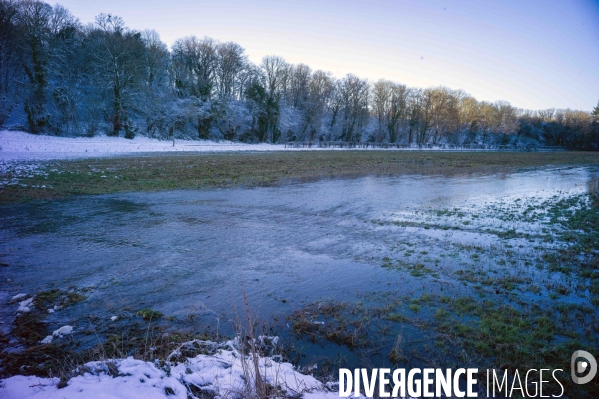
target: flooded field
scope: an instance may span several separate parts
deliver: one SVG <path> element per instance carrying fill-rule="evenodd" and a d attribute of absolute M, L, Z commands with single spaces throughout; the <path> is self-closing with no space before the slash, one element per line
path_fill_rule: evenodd
<path fill-rule="evenodd" d="M 592 207 L 599 174 L 597 168 L 559 168 L 555 167 L 511 173 L 452 176 L 412 175 L 325 180 L 268 187 L 105 195 L 0 207 L 0 285 L 2 349 L 8 353 L 18 353 L 66 324 L 74 327 L 73 334 L 54 340 L 85 349 L 117 336 L 125 337 L 130 330 L 172 332 L 233 336 L 235 314 L 244 311 L 244 294 L 252 311 L 270 332 L 283 337 L 283 354 L 302 368 L 315 365 L 323 375 L 339 367 L 405 365 L 516 368 L 568 365 L 571 348 L 591 350 L 599 348 L 599 285 L 597 211 Z"/>

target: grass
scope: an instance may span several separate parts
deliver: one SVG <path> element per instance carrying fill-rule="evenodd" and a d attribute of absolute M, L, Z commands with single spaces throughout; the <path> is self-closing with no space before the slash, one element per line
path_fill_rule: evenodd
<path fill-rule="evenodd" d="M 515 239 L 555 240 L 568 246 L 536 250 L 526 255 L 506 250 L 499 251 L 498 266 L 517 268 L 530 261 L 545 271 L 581 278 L 575 282 L 588 291 L 591 306 L 563 303 L 560 298 L 576 288 L 554 283 L 533 282 L 529 276 L 516 273 L 492 275 L 497 269 L 486 270 L 476 266 L 488 260 L 488 248 L 464 247 L 456 248 L 469 263 L 461 264 L 449 254 L 438 254 L 456 267 L 439 269 L 423 257 L 436 251 L 416 249 L 421 244 L 406 242 L 398 255 L 383 257 L 381 266 L 417 277 L 424 282 L 441 274 L 466 284 L 481 284 L 491 296 L 472 297 L 457 295 L 383 298 L 377 305 L 329 302 L 309 305 L 293 313 L 288 319 L 296 336 L 315 342 L 327 341 L 372 355 L 379 352 L 392 363 L 400 363 L 416 356 L 409 340 L 401 338 L 403 326 L 410 325 L 420 330 L 423 336 L 434 335 L 435 345 L 425 353 L 433 359 L 460 359 L 454 364 L 512 369 L 551 367 L 566 367 L 573 349 L 596 347 L 599 330 L 599 319 L 595 310 L 599 304 L 599 213 L 596 202 L 583 195 L 544 203 L 536 209 L 529 206 L 522 212 L 498 208 L 493 210 L 501 221 L 548 222 L 538 233 L 520 233 L 513 229 L 481 230 L 501 237 L 503 249 L 514 248 L 509 242 Z M 5 186 L 0 189 L 0 205 L 37 200 L 56 200 L 74 196 L 136 191 L 153 191 L 177 189 L 205 189 L 219 187 L 274 185 L 284 182 L 370 175 L 426 174 L 495 173 L 552 165 L 599 165 L 597 153 L 434 153 L 381 151 L 332 151 L 328 152 L 289 152 L 242 154 L 161 155 L 45 163 L 43 174 L 19 179 L 25 186 Z M 45 335 L 46 326 L 41 319 L 41 311 L 54 306 L 68 306 L 86 298 L 83 291 L 48 290 L 37 294 L 34 300 L 37 309 L 16 319 L 14 334 L 31 347 L 20 353 L 9 355 L 3 363 L 5 372 L 22 373 L 22 366 L 27 366 L 26 373 L 39 374 L 60 366 L 55 360 L 67 353 L 56 345 L 36 345 Z M 148 338 L 146 323 L 163 315 L 151 309 L 142 309 L 130 333 L 107 334 L 107 339 L 90 355 L 77 352 L 82 359 L 96 359 L 98 351 L 109 357 L 124 357 L 133 352 L 141 358 L 157 356 L 161 349 L 146 354 L 142 348 L 163 348 L 165 353 L 185 339 L 172 334 L 165 338 Z M 457 209 L 435 210 L 435 217 L 461 219 L 449 225 L 403 221 L 392 223 L 399 226 L 420 226 L 428 229 L 461 230 L 467 220 L 479 218 Z M 532 300 L 517 301 L 524 292 L 548 295 L 552 302 L 539 305 Z M 385 225 L 390 223 L 374 219 L 372 224 Z M 584 261 L 578 260 L 581 253 L 590 254 Z M 252 321 L 248 320 L 247 332 L 253 329 Z"/>
<path fill-rule="evenodd" d="M 468 233 L 491 234 L 499 238 L 483 246 L 465 244 L 449 240 L 444 242 L 419 242 L 411 245 L 427 246 L 432 249 L 426 251 L 407 249 L 405 245 L 390 248 L 391 254 L 382 258 L 382 267 L 429 280 L 442 276 L 488 292 L 510 292 L 517 295 L 528 292 L 556 299 L 562 296 L 577 296 L 595 303 L 599 301 L 599 290 L 596 285 L 599 280 L 599 254 L 596 250 L 599 246 L 599 200 L 591 194 L 586 193 L 566 196 L 558 195 L 537 202 L 534 198 L 487 205 L 473 211 L 468 209 L 433 209 L 421 211 L 416 215 L 400 215 L 404 220 L 375 220 L 376 224 L 390 226 L 460 231 L 457 219 L 461 215 L 475 219 L 473 212 L 482 212 L 491 221 L 472 228 Z M 486 226 L 496 220 L 509 221 L 507 227 L 500 224 L 492 230 Z M 554 282 L 539 283 L 551 276 L 559 278 L 562 283 Z M 420 256 L 424 253 L 440 257 L 431 262 L 431 258 Z M 510 223 L 518 223 L 522 232 L 516 232 Z"/>
<path fill-rule="evenodd" d="M 117 360 L 131 357 L 152 363 L 170 376 L 172 366 L 183 363 L 200 354 L 215 355 L 220 349 L 233 350 L 235 358 L 240 359 L 245 387 L 225 388 L 223 397 L 239 397 L 255 399 L 298 397 L 311 387 L 298 385 L 300 392 L 288 391 L 287 380 L 275 370 L 270 384 L 263 373 L 267 368 L 259 363 L 261 357 L 273 357 L 265 363 L 271 364 L 275 358 L 284 359 L 279 355 L 278 338 L 267 335 L 266 325 L 259 322 L 250 312 L 250 308 L 244 292 L 245 316 L 240 318 L 236 313 L 235 327 L 236 341 L 219 341 L 219 335 L 213 336 L 205 334 L 182 333 L 152 324 L 152 320 L 164 316 L 160 312 L 147 308 L 136 313 L 145 321 L 133 321 L 125 327 L 111 333 L 104 331 L 101 340 L 91 348 L 82 350 L 75 340 L 67 340 L 45 344 L 38 344 L 46 328 L 41 311 L 33 311 L 18 317 L 15 323 L 21 326 L 20 342 L 30 345 L 22 350 L 3 353 L 0 371 L 0 378 L 18 374 L 54 377 L 59 377 L 58 388 L 66 387 L 71 378 L 88 373 L 95 375 L 105 373 L 113 377 L 128 376 L 117 368 Z M 196 385 L 192 383 L 184 383 L 189 398 L 214 398 L 219 392 L 219 383 L 215 380 L 214 384 Z M 36 304 L 51 305 L 68 296 L 62 291 L 55 289 L 39 293 L 34 299 Z M 164 391 L 167 397 L 175 394 L 174 389 L 166 387 Z M 88 362 L 98 362 L 102 365 L 97 367 Z"/>
<path fill-rule="evenodd" d="M 360 306 L 333 302 L 308 306 L 292 315 L 293 320 L 310 322 L 314 317 L 324 321 L 323 326 L 302 330 L 307 324 L 294 326 L 295 333 L 316 343 L 327 341 L 346 346 L 365 362 L 381 367 L 384 360 L 401 365 L 423 355 L 428 363 L 457 368 L 464 364 L 481 369 L 491 368 L 522 372 L 534 368 L 562 369 L 568 371 L 571 353 L 581 348 L 593 353 L 599 341 L 599 252 L 599 200 L 590 193 L 565 197 L 556 197 L 533 206 L 527 201 L 519 201 L 523 206 L 496 207 L 489 214 L 507 222 L 536 222 L 541 227 L 525 235 L 511 229 L 497 230 L 496 234 L 500 240 L 491 246 L 454 244 L 441 250 L 452 252 L 438 255 L 445 260 L 438 271 L 435 266 L 425 267 L 420 256 L 435 253 L 436 248 L 424 251 L 415 248 L 424 243 L 404 242 L 391 246 L 389 255 L 382 257 L 382 268 L 422 278 L 423 282 L 434 283 L 437 273 L 447 279 L 468 286 L 466 290 L 443 297 L 423 284 L 421 297 L 407 296 L 403 293 L 373 293 L 358 295 Z M 565 375 L 559 380 L 564 383 L 569 397 L 586 398 L 599 397 L 599 385 L 575 386 Z M 440 229 L 448 225 L 427 223 L 424 219 L 410 222 L 410 226 Z M 431 211 L 437 218 L 460 217 L 457 210 Z M 376 220 L 372 224 L 402 226 L 403 222 Z M 533 244 L 519 243 L 514 238 L 534 238 Z M 394 343 L 398 336 L 408 337 L 403 345 Z M 414 346 L 415 336 L 428 343 Z M 552 236 L 551 245 L 543 245 L 548 234 Z M 412 327 L 418 331 L 403 336 Z M 479 232 L 489 232 L 484 228 L 479 228 Z"/>
<path fill-rule="evenodd" d="M 48 313 L 47 309 L 65 308 L 69 306 L 73 305 L 86 299 L 86 296 L 82 294 L 83 290 L 74 290 L 76 289 L 66 290 L 53 289 L 40 292 L 33 296 L 33 305 L 30 311 L 19 315 L 15 318 L 10 335 L 15 337 L 28 346 L 36 346 L 47 334 L 47 327 L 44 320 Z"/>
<path fill-rule="evenodd" d="M 78 195 L 92 195 L 122 192 L 171 190 L 176 189 L 200 189 L 222 187 L 274 185 L 292 181 L 307 181 L 325 178 L 341 178 L 371 175 L 426 174 L 498 173 L 551 165 L 578 166 L 599 164 L 599 158 L 596 153 L 574 152 L 524 153 L 480 152 L 459 152 L 435 153 L 396 151 L 307 151 L 301 152 L 238 153 L 135 156 L 67 161 L 44 162 L 41 170 L 27 176 L 17 176 L 7 172 L 0 176 L 0 180 L 19 180 L 17 185 L 5 185 L 0 188 L 0 204 L 6 204 L 40 200 L 56 200 Z"/>
<path fill-rule="evenodd" d="M 405 367 L 408 360 L 419 356 L 429 364 L 435 364 L 439 367 L 473 367 L 524 372 L 533 368 L 544 368 L 569 370 L 570 357 L 574 350 L 583 349 L 592 352 L 596 346 L 599 329 L 599 315 L 587 305 L 561 303 L 552 307 L 545 307 L 516 300 L 499 301 L 486 299 L 482 300 L 468 296 L 442 296 L 426 293 L 419 297 L 412 298 L 386 293 L 370 293 L 364 296 L 373 300 L 372 304 L 357 306 L 348 302 L 317 302 L 295 312 L 289 319 L 293 321 L 293 332 L 317 344 L 327 341 L 340 345 L 345 345 L 357 354 L 364 354 L 362 361 L 387 367 L 382 362 L 383 357 L 400 367 Z M 561 380 L 571 397 L 586 398 L 597 397 L 599 386 L 588 385 L 578 388 L 562 375 Z M 413 336 L 403 337 L 408 325 L 415 327 L 417 340 Z M 433 341 L 435 345 L 415 346 L 418 341 Z M 314 319 L 324 320 L 323 324 L 314 325 Z M 433 316 L 416 317 L 416 313 Z M 373 360 L 373 355 L 383 356 Z"/>
<path fill-rule="evenodd" d="M 141 316 L 144 320 L 151 320 L 159 318 L 163 316 L 163 313 L 147 308 L 145 308 L 141 310 L 136 313 Z"/>
<path fill-rule="evenodd" d="M 34 303 L 37 308 L 44 309 L 51 308 L 55 306 L 58 306 L 62 308 L 75 304 L 86 299 L 86 296 L 76 290 L 63 291 L 58 289 L 53 289 L 41 292 L 35 295 Z"/>
<path fill-rule="evenodd" d="M 185 357 L 193 357 L 199 354 L 211 354 L 205 347 L 189 345 L 182 347 L 182 343 L 198 340 L 213 340 L 210 336 L 168 331 L 151 324 L 143 325 L 132 323 L 127 329 L 107 334 L 103 340 L 89 349 L 82 350 L 77 344 L 68 340 L 41 345 L 31 342 L 29 347 L 21 351 L 3 353 L 2 368 L 0 372 L 0 377 L 7 377 L 13 375 L 30 375 L 56 377 L 60 377 L 61 381 L 58 388 L 77 373 L 77 369 L 87 362 L 94 361 L 103 361 L 108 362 L 115 359 L 123 359 L 129 356 L 146 361 L 157 361 L 164 363 L 169 355 L 176 349 L 180 348 L 181 360 Z M 36 339 L 43 337 L 44 323 L 29 315 L 18 317 L 19 323 L 36 321 L 36 325 L 30 331 L 37 331 Z M 28 341 L 24 337 L 20 337 L 23 343 Z"/>

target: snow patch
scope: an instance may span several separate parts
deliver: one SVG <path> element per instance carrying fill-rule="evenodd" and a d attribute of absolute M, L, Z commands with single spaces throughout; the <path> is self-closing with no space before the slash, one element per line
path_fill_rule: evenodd
<path fill-rule="evenodd" d="M 59 378 L 41 378 L 33 376 L 14 376 L 3 380 L 0 384 L 0 397 L 7 399 L 60 399 L 67 397 L 71 399 L 100 398 L 104 399 L 129 398 L 152 399 L 165 397 L 187 399 L 191 386 L 206 393 L 222 397 L 247 397 L 254 385 L 252 381 L 254 374 L 246 371 L 254 365 L 251 357 L 245 356 L 237 350 L 235 341 L 230 341 L 221 346 L 208 341 L 196 341 L 202 344 L 221 348 L 211 355 L 202 354 L 175 364 L 168 362 L 160 367 L 155 363 L 142 361 L 131 358 L 114 360 L 106 362 L 90 362 L 76 370 L 79 375 L 70 379 L 67 386 L 61 389 L 57 388 Z M 287 391 L 288 395 L 302 396 L 307 399 L 330 398 L 338 398 L 338 392 L 308 375 L 299 374 L 290 363 L 279 363 L 268 357 L 259 357 L 258 362 L 261 375 L 269 384 L 278 386 Z"/>
<path fill-rule="evenodd" d="M 51 335 L 47 336 L 42 340 L 39 342 L 42 344 L 48 344 L 52 342 L 53 338 L 53 337 L 54 336 Z"/>
<path fill-rule="evenodd" d="M 120 137 L 112 137 L 100 136 L 91 138 L 83 137 L 74 138 L 38 135 L 15 131 L 5 131 L 0 131 L 0 150 L 2 161 L 0 161 L 0 170 L 4 169 L 1 164 L 17 161 L 46 160 L 86 158 L 139 153 L 164 152 L 212 152 L 235 151 L 271 151 L 284 149 L 284 145 L 260 144 L 249 144 L 225 141 L 191 140 L 177 140 L 173 146 L 173 140 L 165 141 L 139 136 L 131 140 Z"/>
<path fill-rule="evenodd" d="M 17 313 L 26 313 L 31 311 L 30 305 L 32 307 L 33 298 L 29 298 L 29 299 L 19 302 L 19 308 L 17 309 Z"/>
<path fill-rule="evenodd" d="M 51 334 L 60 338 L 64 337 L 62 336 L 64 335 L 68 335 L 72 334 L 73 330 L 73 327 L 68 325 L 66 325 L 56 330 Z"/>
<path fill-rule="evenodd" d="M 18 294 L 12 297 L 10 301 L 11 303 L 14 302 L 15 302 L 20 299 L 26 298 L 28 295 L 29 294 L 22 293 L 20 294 Z"/>

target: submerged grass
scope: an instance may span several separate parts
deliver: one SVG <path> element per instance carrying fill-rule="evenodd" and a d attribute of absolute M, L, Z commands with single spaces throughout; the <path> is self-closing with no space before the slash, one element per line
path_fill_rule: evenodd
<path fill-rule="evenodd" d="M 135 314 L 144 319 L 131 322 L 125 326 L 109 328 L 101 333 L 95 332 L 99 343 L 83 350 L 74 339 L 48 343 L 34 341 L 42 337 L 46 327 L 40 312 L 32 312 L 18 317 L 15 323 L 33 323 L 30 330 L 38 332 L 35 339 L 24 342 L 25 336 L 18 337 L 21 342 L 31 346 L 16 351 L 4 352 L 0 358 L 0 378 L 15 375 L 30 375 L 59 378 L 58 388 L 65 388 L 73 377 L 87 374 L 96 375 L 105 373 L 113 378 L 131 376 L 118 368 L 118 360 L 132 358 L 150 362 L 170 377 L 172 365 L 186 364 L 186 374 L 192 374 L 189 359 L 201 354 L 211 356 L 216 354 L 222 349 L 233 351 L 233 357 L 240 360 L 243 376 L 244 386 L 225 391 L 225 397 L 253 398 L 258 399 L 275 398 L 300 398 L 304 390 L 309 391 L 312 387 L 299 385 L 300 392 L 288 389 L 284 375 L 276 371 L 266 379 L 264 370 L 275 362 L 284 361 L 284 356 L 279 354 L 278 337 L 269 336 L 265 325 L 251 316 L 245 293 L 247 320 L 242 321 L 235 317 L 235 340 L 225 340 L 217 332 L 216 336 L 208 333 L 185 333 L 154 324 L 152 320 L 164 316 L 159 312 L 146 307 Z M 220 396 L 218 378 L 211 383 L 201 384 L 193 382 L 183 382 L 189 398 L 212 398 Z M 49 305 L 57 302 L 64 296 L 60 290 L 49 290 L 39 294 L 35 298 L 37 304 Z M 221 367 L 225 369 L 234 366 L 220 360 L 218 366 L 210 364 L 209 367 Z M 167 387 L 163 389 L 167 397 L 177 394 L 172 388 Z M 259 358 L 270 357 L 264 362 Z"/>
<path fill-rule="evenodd" d="M 32 297 L 32 304 L 29 311 L 18 314 L 14 321 L 10 335 L 17 338 L 19 341 L 27 346 L 38 345 L 41 340 L 47 335 L 47 326 L 44 320 L 49 311 L 59 310 L 75 304 L 86 299 L 86 297 L 83 293 L 88 291 L 88 288 L 80 289 L 73 289 L 67 290 L 53 289 L 40 292 Z"/>
<path fill-rule="evenodd" d="M 63 308 L 74 304 L 86 299 L 86 296 L 81 292 L 85 292 L 88 290 L 77 290 L 73 289 L 68 291 L 64 291 L 57 289 L 53 289 L 41 292 L 35 295 L 34 303 L 37 308 L 43 309 L 55 307 L 59 307 Z"/>
<path fill-rule="evenodd" d="M 91 195 L 122 192 L 212 188 L 219 187 L 273 185 L 294 180 L 304 181 L 326 178 L 354 177 L 369 175 L 426 174 L 497 173 L 551 165 L 578 166 L 599 164 L 599 158 L 595 153 L 573 152 L 525 153 L 479 152 L 450 152 L 436 153 L 397 151 L 322 151 L 245 153 L 165 155 L 137 156 L 47 162 L 34 174 L 19 176 L 6 172 L 0 176 L 0 181 L 13 181 L 0 187 L 0 204 L 6 204 L 36 200 L 52 200 L 78 195 Z"/>
<path fill-rule="evenodd" d="M 204 334 L 196 334 L 167 331 L 163 328 L 150 324 L 145 324 L 134 323 L 122 330 L 108 332 L 102 336 L 102 341 L 87 349 L 81 349 L 76 342 L 67 340 L 45 344 L 39 344 L 37 340 L 42 338 L 45 324 L 31 316 L 20 316 L 18 323 L 30 322 L 34 321 L 38 323 L 29 331 L 35 332 L 35 342 L 30 339 L 29 346 L 20 351 L 4 352 L 2 358 L 0 370 L 0 377 L 8 377 L 14 375 L 33 375 L 45 377 L 60 377 L 62 382 L 67 380 L 73 376 L 73 370 L 89 361 L 104 361 L 114 359 L 122 359 L 132 356 L 137 359 L 152 361 L 164 362 L 174 349 L 180 347 L 182 343 L 198 340 L 214 340 L 214 337 Z M 188 345 L 181 352 L 181 356 L 193 357 L 201 353 L 207 354 L 205 347 Z"/>
<path fill-rule="evenodd" d="M 467 296 L 442 296 L 434 294 L 424 294 L 420 297 L 412 298 L 374 292 L 364 296 L 372 301 L 369 305 L 337 302 L 317 302 L 295 312 L 289 317 L 295 334 L 314 343 L 330 342 L 348 347 L 357 354 L 365 356 L 361 361 L 373 363 L 382 368 L 385 358 L 391 363 L 386 366 L 405 367 L 415 360 L 441 368 L 473 367 L 525 372 L 530 369 L 548 368 L 566 370 L 560 379 L 570 397 L 585 398 L 595 398 L 599 393 L 599 386 L 590 384 L 582 387 L 575 386 L 568 378 L 570 356 L 576 350 L 594 351 L 597 346 L 599 331 L 599 315 L 589 306 L 577 304 L 561 304 L 552 309 L 517 301 L 500 301 L 496 298 L 482 300 Z M 406 338 L 403 334 L 407 325 L 416 328 L 417 333 Z M 559 393 L 561 388 L 557 385 L 546 389 Z"/>
<path fill-rule="evenodd" d="M 599 385 L 575 386 L 568 377 L 570 357 L 575 350 L 583 349 L 592 353 L 599 345 L 599 218 L 599 200 L 592 194 L 576 194 L 537 202 L 517 200 L 518 205 L 477 209 L 449 209 L 430 211 L 437 219 L 435 225 L 421 212 L 409 220 L 372 220 L 373 227 L 400 228 L 404 227 L 441 230 L 461 228 L 455 224 L 464 218 L 475 219 L 478 214 L 520 224 L 533 223 L 527 233 L 500 226 L 492 233 L 485 224 L 474 226 L 470 232 L 494 234 L 493 245 L 471 245 L 452 243 L 438 256 L 444 260 L 438 264 L 425 256 L 436 252 L 435 246 L 422 250 L 425 241 L 418 239 L 393 245 L 388 254 L 381 258 L 383 268 L 416 277 L 423 282 L 421 297 L 406 296 L 405 292 L 389 293 L 374 292 L 358 296 L 359 304 L 330 302 L 313 304 L 297 311 L 291 317 L 295 334 L 312 342 L 328 342 L 346 346 L 359 356 L 365 354 L 364 362 L 376 363 L 378 368 L 386 358 L 392 364 L 410 365 L 414 359 L 438 366 L 491 368 L 523 372 L 534 368 L 565 369 L 560 378 L 570 398 L 599 398 Z M 450 287 L 451 297 L 425 287 L 437 287 L 430 282 Z M 418 329 L 404 336 L 406 326 Z M 463 290 L 453 289 L 465 285 Z"/>
<path fill-rule="evenodd" d="M 161 318 L 163 315 L 163 313 L 147 308 L 145 308 L 137 312 L 137 315 L 141 316 L 144 320 L 149 320 Z"/>
<path fill-rule="evenodd" d="M 545 224 L 539 231 L 520 232 L 513 228 L 478 228 L 478 232 L 491 234 L 501 239 L 502 247 L 494 269 L 478 265 L 489 262 L 489 248 L 462 245 L 438 256 L 444 258 L 440 268 L 438 259 L 431 260 L 435 250 L 418 248 L 418 244 L 406 242 L 399 246 L 397 256 L 383 256 L 382 266 L 424 281 L 447 277 L 478 290 L 479 296 L 425 294 L 415 298 L 398 294 L 377 297 L 378 303 L 358 303 L 318 302 L 296 311 L 288 319 L 296 336 L 314 342 L 328 341 L 349 348 L 371 359 L 379 355 L 393 364 L 402 364 L 417 357 L 421 348 L 429 361 L 445 365 L 518 370 L 543 367 L 567 369 L 571 353 L 578 349 L 594 350 L 599 344 L 599 251 L 599 201 L 587 194 L 545 202 L 536 209 L 494 209 L 497 219 L 508 222 L 519 221 Z M 24 201 L 60 199 L 75 195 L 136 191 L 147 191 L 279 184 L 286 181 L 379 174 L 392 175 L 405 173 L 452 174 L 465 172 L 494 173 L 548 165 L 599 165 L 597 154 L 573 153 L 435 153 L 368 151 L 332 151 L 247 154 L 211 154 L 116 158 L 51 163 L 44 168 L 47 174 L 20 179 L 20 185 L 0 187 L 0 203 L 7 204 Z M 3 362 L 4 372 L 37 374 L 61 366 L 55 361 L 71 349 L 55 345 L 38 345 L 47 327 L 41 320 L 41 311 L 54 306 L 68 306 L 86 298 L 83 291 L 48 290 L 37 294 L 34 301 L 37 310 L 17 318 L 15 334 L 25 343 L 33 346 L 22 352 L 9 355 Z M 145 324 L 163 316 L 151 308 L 138 311 L 140 325 L 132 325 L 130 334 L 113 332 L 90 353 L 77 352 L 83 362 L 98 356 L 125 357 L 134 354 L 142 358 L 158 358 L 179 343 L 195 337 L 166 336 L 159 330 L 149 333 Z M 372 220 L 377 226 L 420 227 L 427 229 L 472 231 L 478 215 L 458 208 L 435 210 L 436 218 L 456 218 L 445 223 Z M 535 282 L 530 275 L 519 273 L 524 266 L 573 279 Z M 526 239 L 556 245 L 524 253 L 515 249 L 512 241 Z M 598 387 L 589 385 L 570 397 L 599 397 Z M 425 342 L 420 344 L 403 333 L 405 326 L 417 329 Z M 573 292 L 584 292 L 576 304 L 559 299 Z M 538 296 L 538 300 L 525 296 L 528 292 Z M 512 267 L 515 273 L 501 274 Z"/>

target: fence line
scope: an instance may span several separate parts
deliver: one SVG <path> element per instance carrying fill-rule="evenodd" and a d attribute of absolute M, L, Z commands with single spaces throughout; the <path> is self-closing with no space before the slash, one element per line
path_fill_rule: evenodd
<path fill-rule="evenodd" d="M 559 146 L 533 146 L 511 145 L 472 144 L 458 145 L 441 144 L 437 145 L 430 144 L 420 145 L 412 145 L 392 143 L 353 142 L 333 141 L 302 141 L 300 142 L 289 142 L 285 144 L 285 148 L 330 148 L 365 149 L 369 148 L 376 149 L 398 149 L 421 150 L 479 150 L 502 151 L 564 151 L 565 149 Z"/>

